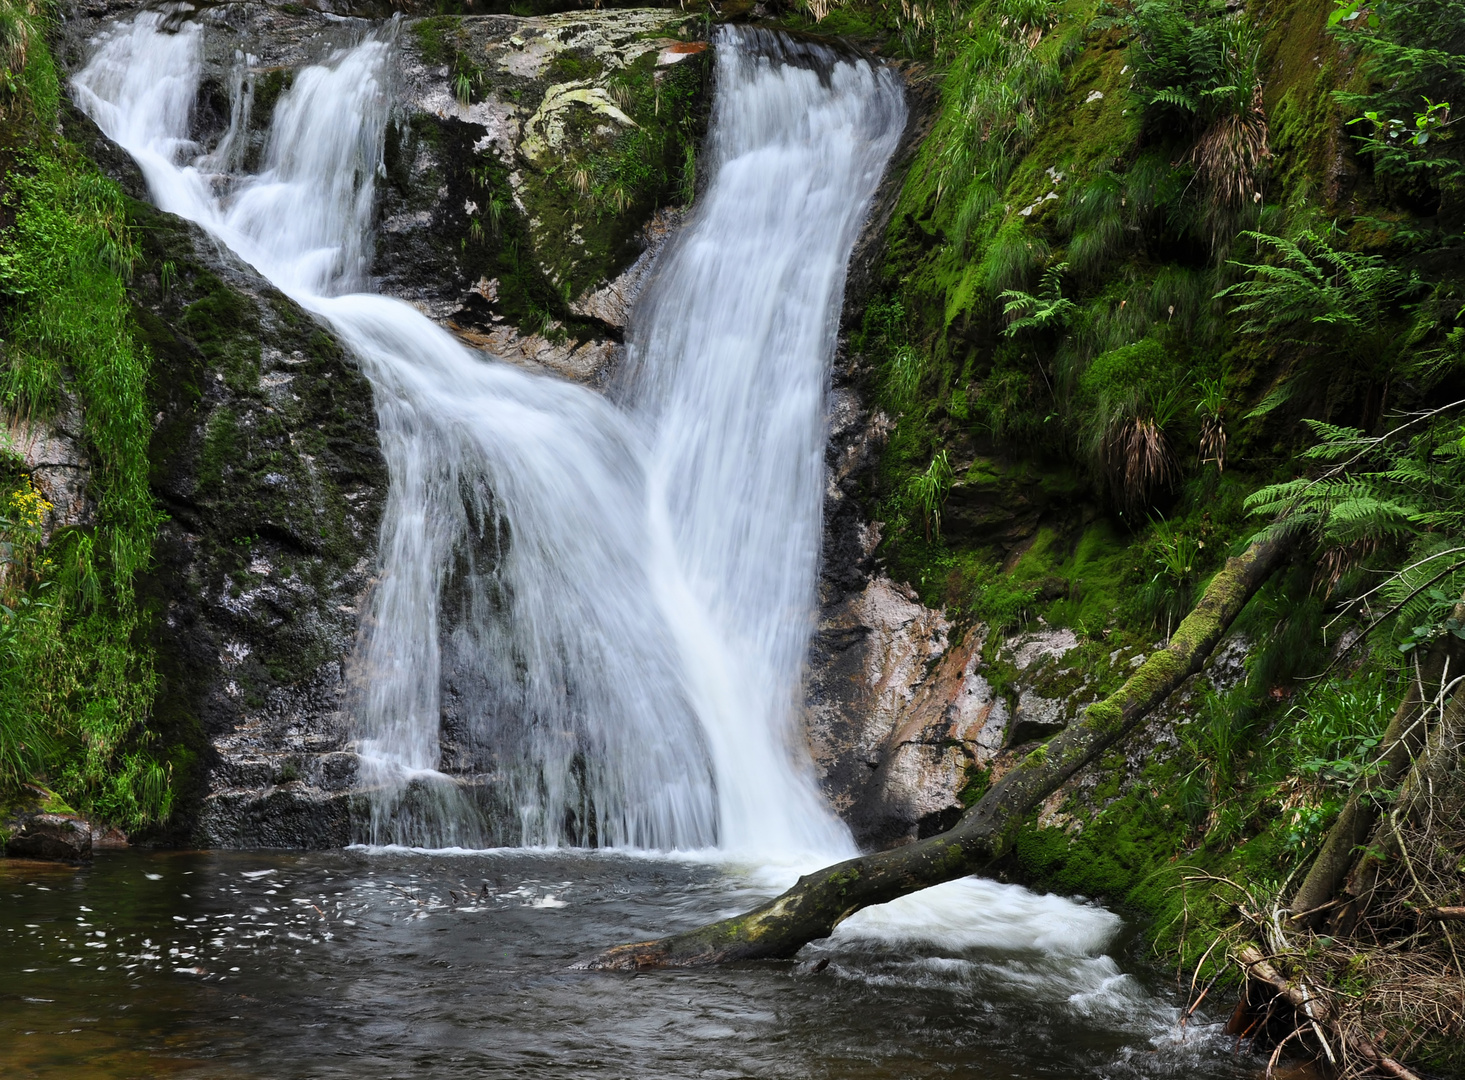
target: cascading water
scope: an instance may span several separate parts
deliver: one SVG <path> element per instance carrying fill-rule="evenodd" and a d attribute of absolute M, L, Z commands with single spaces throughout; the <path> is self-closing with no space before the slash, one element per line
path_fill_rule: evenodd
<path fill-rule="evenodd" d="M 793 733 L 804 657 L 811 629 L 821 531 L 825 397 L 848 258 L 872 196 L 906 118 L 902 92 L 890 72 L 767 32 L 749 31 L 722 36 L 708 156 L 713 178 L 693 224 L 683 234 L 636 313 L 624 394 L 651 440 L 648 474 L 653 535 L 659 551 L 653 582 L 690 674 L 690 691 L 717 765 L 721 842 L 735 850 L 842 851 L 850 842 L 820 803 Z"/>
<path fill-rule="evenodd" d="M 350 291 L 364 286 L 376 176 L 387 115 L 390 27 L 302 72 L 277 105 L 261 172 L 241 176 L 232 149 L 249 100 L 236 102 L 230 129 L 210 154 L 187 139 L 201 74 L 203 30 L 191 22 L 170 33 L 148 12 L 99 41 L 94 59 L 72 82 L 79 104 L 140 163 L 158 205 L 197 222 L 337 331 L 373 383 L 391 484 L 381 537 L 381 573 L 355 659 L 360 753 L 374 808 L 368 839 L 425 846 L 582 843 L 661 849 L 718 847 L 764 858 L 844 855 L 850 838 L 820 801 L 796 726 L 801 664 L 811 627 L 820 532 L 824 396 L 849 251 L 905 119 L 901 89 L 888 71 L 762 31 L 719 31 L 708 190 L 638 310 L 616 400 L 473 353 L 405 303 Z M 443 774 L 444 683 L 471 734 L 452 778 Z"/>

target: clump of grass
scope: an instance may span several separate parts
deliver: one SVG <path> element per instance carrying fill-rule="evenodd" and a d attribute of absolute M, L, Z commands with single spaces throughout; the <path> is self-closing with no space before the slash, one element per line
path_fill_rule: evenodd
<path fill-rule="evenodd" d="M 890 401 L 898 407 L 905 407 L 915 400 L 922 380 L 926 373 L 928 365 L 925 353 L 909 344 L 902 344 L 895 347 L 885 368 L 885 385 Z"/>
<path fill-rule="evenodd" d="M 941 514 L 954 479 L 954 475 L 946 449 L 935 454 L 925 471 L 914 476 L 907 482 L 907 493 L 922 517 L 927 542 L 940 537 Z"/>
<path fill-rule="evenodd" d="M 1179 412 L 1182 398 L 1174 380 L 1173 366 L 1163 346 L 1149 337 L 1141 342 L 1102 354 L 1079 378 L 1079 398 L 1083 423 L 1081 445 L 1094 470 L 1104 478 L 1114 503 L 1131 515 L 1147 506 L 1157 493 L 1172 486 L 1180 471 L 1167 429 Z"/>

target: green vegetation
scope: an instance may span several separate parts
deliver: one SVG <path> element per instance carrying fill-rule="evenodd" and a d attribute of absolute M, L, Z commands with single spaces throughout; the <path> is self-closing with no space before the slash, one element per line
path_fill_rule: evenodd
<path fill-rule="evenodd" d="M 4 344 L 0 389 L 13 433 L 0 464 L 4 511 L 0 516 L 0 782 L 0 789 L 39 779 L 81 811 L 132 828 L 165 820 L 171 808 L 170 763 L 146 730 L 155 681 L 133 580 L 146 567 L 159 518 L 148 488 L 147 352 L 134 343 L 125 282 L 137 254 L 120 191 L 56 131 L 60 94 L 57 74 L 43 40 L 44 22 L 35 10 L 7 4 L 0 17 L 7 48 L 0 144 L 7 225 L 0 235 L 0 312 Z M 29 428 L 73 416 L 92 466 L 90 485 L 66 521 L 51 522 L 52 510 L 16 445 Z"/>

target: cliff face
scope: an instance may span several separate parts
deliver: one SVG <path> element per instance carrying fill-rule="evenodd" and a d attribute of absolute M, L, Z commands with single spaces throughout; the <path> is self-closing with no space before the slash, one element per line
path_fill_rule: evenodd
<path fill-rule="evenodd" d="M 386 481 L 376 442 L 369 388 L 324 328 L 184 223 L 151 208 L 131 162 L 73 114 L 72 136 L 124 186 L 144 252 L 130 290 L 140 337 L 153 352 L 151 486 L 167 515 L 143 589 L 157 615 L 156 726 L 187 733 L 202 762 L 179 820 L 199 843 L 327 847 L 348 842 L 356 772 L 342 672 L 358 632 Z M 660 10 L 411 19 L 396 30 L 393 108 L 379 188 L 374 287 L 415 304 L 470 345 L 598 386 L 613 369 L 630 305 L 695 185 L 694 147 L 706 117 L 705 56 L 684 15 Z M 889 575 L 878 491 L 902 417 L 882 395 L 881 343 L 869 340 L 869 310 L 887 291 L 888 264 L 919 227 L 902 205 L 939 112 L 939 84 L 920 65 L 906 68 L 912 117 L 852 260 L 831 391 L 820 624 L 811 648 L 805 726 L 825 791 L 865 844 L 892 844 L 943 829 L 1009 759 L 1060 728 L 1089 697 L 1075 691 L 1045 698 L 1037 658 L 1060 660 L 1078 644 L 1070 630 L 1013 633 L 939 606 Z M 194 123 L 199 144 L 211 146 L 242 111 L 240 162 L 258 167 L 274 105 L 300 69 L 352 40 L 362 29 L 303 9 L 256 4 L 206 10 L 206 76 Z M 955 544 L 996 540 L 1015 552 L 1029 548 L 1041 524 L 1071 513 L 1072 485 L 1032 472 L 981 479 L 969 469 L 945 496 L 945 535 Z M 35 440 L 36 469 L 85 476 L 84 444 L 48 436 Z M 91 36 L 118 12 L 78 12 L 62 42 L 69 63 L 82 64 Z M 1089 692 L 1112 663 L 1078 678 Z M 82 494 L 55 512 L 85 515 Z"/>
<path fill-rule="evenodd" d="M 195 226 L 149 206 L 141 174 L 85 118 L 72 113 L 68 131 L 124 186 L 129 224 L 142 243 L 129 291 L 136 337 L 151 353 L 149 485 L 164 518 L 138 592 L 149 613 L 159 683 L 152 711 L 155 728 L 185 734 L 199 755 L 198 773 L 182 780 L 178 823 L 193 842 L 231 846 L 313 846 L 348 842 L 348 792 L 355 778 L 354 756 L 348 753 L 349 721 L 343 709 L 343 664 L 357 633 L 361 602 L 369 585 L 387 476 L 377 443 L 371 387 L 327 331 L 249 267 L 227 255 Z"/>

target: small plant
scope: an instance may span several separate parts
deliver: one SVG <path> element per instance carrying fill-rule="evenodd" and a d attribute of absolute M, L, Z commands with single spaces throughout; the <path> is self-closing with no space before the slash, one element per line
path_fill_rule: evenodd
<path fill-rule="evenodd" d="M 1198 388 L 1200 396 L 1195 409 L 1201 420 L 1200 447 L 1200 460 L 1202 464 L 1215 463 L 1219 472 L 1224 470 L 1227 435 L 1224 424 L 1224 413 L 1226 402 L 1224 378 L 1201 380 Z"/>
<path fill-rule="evenodd" d="M 1169 638 L 1172 628 L 1191 608 L 1192 598 L 1202 564 L 1205 544 L 1199 537 L 1177 530 L 1168 521 L 1158 520 L 1153 523 L 1153 562 L 1157 569 L 1146 588 L 1143 599 L 1157 622 L 1163 620 L 1165 639 Z"/>
<path fill-rule="evenodd" d="M 1446 102 L 1432 102 L 1426 96 L 1423 100 L 1425 108 L 1414 113 L 1412 129 L 1407 120 L 1396 117 L 1388 117 L 1376 110 L 1365 111 L 1362 116 L 1347 122 L 1352 125 L 1367 121 L 1373 125 L 1374 134 L 1371 145 L 1382 146 L 1402 138 L 1404 143 L 1420 148 L 1424 147 L 1432 136 L 1441 133 L 1450 123 L 1450 104 Z"/>
<path fill-rule="evenodd" d="M 1381 177 L 1419 195 L 1431 188 L 1442 193 L 1465 179 L 1465 159 L 1453 129 L 1456 122 L 1450 103 L 1465 99 L 1465 3 L 1460 0 L 1434 0 L 1428 3 L 1391 2 L 1387 0 L 1336 0 L 1328 28 L 1359 53 L 1369 92 L 1336 91 L 1335 98 L 1355 115 L 1351 123 L 1368 126 L 1359 140 Z"/>
<path fill-rule="evenodd" d="M 941 513 L 950 490 L 954 477 L 946 449 L 933 456 L 926 470 L 910 479 L 907 486 L 909 494 L 922 513 L 926 539 L 929 543 L 934 536 L 939 539 L 940 531 Z"/>
<path fill-rule="evenodd" d="M 1185 398 L 1175 383 L 1175 367 L 1165 348 L 1152 338 L 1110 351 L 1097 358 L 1079 378 L 1078 403 L 1083 422 L 1080 434 L 1081 445 L 1096 472 L 1103 476 L 1115 503 L 1126 513 L 1139 514 L 1158 492 L 1172 485 L 1180 472 L 1166 428 L 1173 422 Z"/>
<path fill-rule="evenodd" d="M 908 344 L 901 344 L 894 349 L 887 364 L 885 381 L 892 403 L 899 407 L 904 407 L 915 400 L 920 384 L 926 373 L 927 363 L 925 353 Z"/>
<path fill-rule="evenodd" d="M 471 101 L 472 82 L 467 74 L 459 72 L 454 79 L 454 93 L 459 106 L 464 109 L 468 107 Z"/>
<path fill-rule="evenodd" d="M 1058 263 L 1045 270 L 1041 279 L 1039 292 L 1036 296 L 1017 289 L 1005 289 L 998 298 L 1004 301 L 1003 316 L 1009 320 L 1004 332 L 1009 338 L 1025 331 L 1061 330 L 1076 309 L 1076 304 L 1062 295 L 1062 276 L 1068 267 L 1068 263 Z"/>

